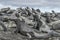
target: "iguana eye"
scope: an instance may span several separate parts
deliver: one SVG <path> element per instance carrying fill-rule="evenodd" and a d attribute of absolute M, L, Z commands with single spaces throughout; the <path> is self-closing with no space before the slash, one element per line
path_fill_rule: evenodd
<path fill-rule="evenodd" d="M 30 26 L 34 26 L 32 24 L 28 24 Z"/>

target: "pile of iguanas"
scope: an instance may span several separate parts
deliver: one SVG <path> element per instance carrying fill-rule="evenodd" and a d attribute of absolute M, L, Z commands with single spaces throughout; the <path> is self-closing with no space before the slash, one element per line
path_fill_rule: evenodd
<path fill-rule="evenodd" d="M 10 20 L 10 22 L 13 21 L 14 22 L 16 26 L 16 31 L 15 29 L 14 33 L 18 33 L 29 38 L 48 38 L 54 36 L 52 37 L 56 36 L 54 37 L 59 37 L 60 35 L 60 33 L 57 32 L 53 30 L 54 28 L 53 28 L 55 24 L 56 24 L 60 23 L 60 20 L 55 17 L 58 16 L 57 13 L 55 13 L 52 9 L 52 13 L 48 12 L 46 12 L 44 13 L 39 10 L 41 9 L 28 8 L 30 7 L 22 8 L 17 8 L 16 10 L 12 9 L 11 10 L 8 6 L 8 8 L 4 8 L 0 9 L 0 24 L 6 33 L 8 30 L 6 29 L 8 29 L 5 25 L 4 23 L 7 22 L 5 23 L 9 23 Z M 60 27 L 57 26 L 58 29 Z M 12 25 L 11 27 L 13 28 Z M 13 31 L 13 30 L 12 29 L 12 31 Z M 56 28 L 55 28 L 55 29 L 56 29 Z"/>

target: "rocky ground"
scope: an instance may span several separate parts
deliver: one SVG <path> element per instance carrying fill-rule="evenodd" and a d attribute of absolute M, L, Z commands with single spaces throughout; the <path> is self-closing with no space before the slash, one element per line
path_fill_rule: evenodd
<path fill-rule="evenodd" d="M 28 37 L 18 34 L 20 33 L 15 34 L 12 30 L 16 29 L 15 28 L 11 28 L 11 29 L 6 32 L 5 32 L 2 30 L 0 30 L 0 40 L 43 40 L 41 39 L 35 39 L 37 38 L 33 39 L 29 39 Z M 44 40 L 46 40 L 45 38 Z"/>
<path fill-rule="evenodd" d="M 55 33 L 53 34 L 54 31 L 56 31 L 57 33 L 60 33 L 60 13 L 59 14 L 57 14 L 53 10 L 52 13 L 49 12 L 46 12 L 45 14 L 41 12 L 40 11 L 39 9 L 36 10 L 32 8 L 32 10 L 28 7 L 24 9 L 21 8 L 19 8 L 17 10 L 13 10 L 8 7 L 8 8 L 3 8 L 3 9 L 0 9 L 1 11 L 0 11 L 0 16 L 1 18 L 0 18 L 0 22 L 2 22 L 2 24 L 0 23 L 0 25 L 5 25 L 6 29 L 7 29 L 7 31 L 4 31 L 4 29 L 3 26 L 0 26 L 0 40 L 60 40 L 60 37 L 53 37 L 53 35 L 55 35 Z M 28 35 L 28 36 L 24 36 L 20 34 L 22 32 L 23 35 L 24 33 L 27 34 L 27 33 L 30 33 L 33 32 L 34 34 L 31 34 L 34 35 L 34 39 L 33 36 L 31 37 L 31 35 Z M 18 28 L 19 30 L 18 31 L 17 33 L 14 33 L 15 30 Z M 14 21 L 11 21 L 10 19 L 14 19 Z M 49 36 L 50 38 L 47 38 L 45 37 L 47 35 L 47 37 Z M 31 30 L 33 30 L 33 31 L 29 31 L 29 29 Z M 33 29 L 36 29 L 37 31 L 33 30 Z M 41 37 L 41 35 L 44 35 L 44 36 Z M 17 19 L 18 21 L 15 21 Z M 23 31 L 22 29 L 24 29 Z M 53 29 L 54 31 L 52 31 Z M 20 33 L 18 33 L 20 31 Z M 45 36 L 44 34 L 46 34 Z M 37 30 L 40 29 L 40 30 Z M 27 30 L 27 31 L 24 31 Z M 44 38 L 44 39 L 41 39 Z M 58 15 L 56 16 L 56 15 Z M 34 21 L 34 20 L 36 20 Z M 16 27 L 18 27 L 16 28 Z M 50 27 L 52 27 L 50 28 Z M 19 28 L 21 28 L 19 29 Z M 28 28 L 30 28 L 28 29 Z M 41 28 L 43 28 L 41 29 Z M 49 31 L 49 30 L 51 30 Z M 23 33 L 23 32 L 25 32 Z M 46 33 L 46 32 L 48 32 Z M 49 33 L 51 33 L 49 34 Z M 58 35 L 58 36 L 60 36 Z M 5 19 L 5 20 L 4 19 Z M 19 19 L 19 20 L 18 19 Z M 38 20 L 37 20 L 38 19 Z M 46 21 L 47 20 L 47 21 Z M 21 21 L 22 21 L 22 22 Z M 41 21 L 41 22 L 40 22 Z M 20 22 L 21 22 L 21 23 Z M 23 24 L 24 23 L 24 24 Z M 38 28 L 37 28 L 38 27 Z M 21 29 L 21 30 L 20 29 Z M 29 31 L 29 32 L 28 31 Z M 34 32 L 33 31 L 34 31 Z M 40 33 L 39 33 L 40 32 Z M 48 34 L 47 34 L 48 33 Z M 34 35 L 35 34 L 35 35 Z M 37 36 L 38 35 L 38 36 Z M 30 37 L 31 37 L 31 38 Z M 36 37 L 36 38 L 35 38 Z"/>

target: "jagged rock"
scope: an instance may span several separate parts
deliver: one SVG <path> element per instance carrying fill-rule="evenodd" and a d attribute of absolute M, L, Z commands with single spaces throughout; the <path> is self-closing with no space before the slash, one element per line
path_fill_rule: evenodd
<path fill-rule="evenodd" d="M 1 11 L 2 13 L 6 13 L 9 9 L 10 10 L 9 6 L 8 8 L 2 8 Z"/>

